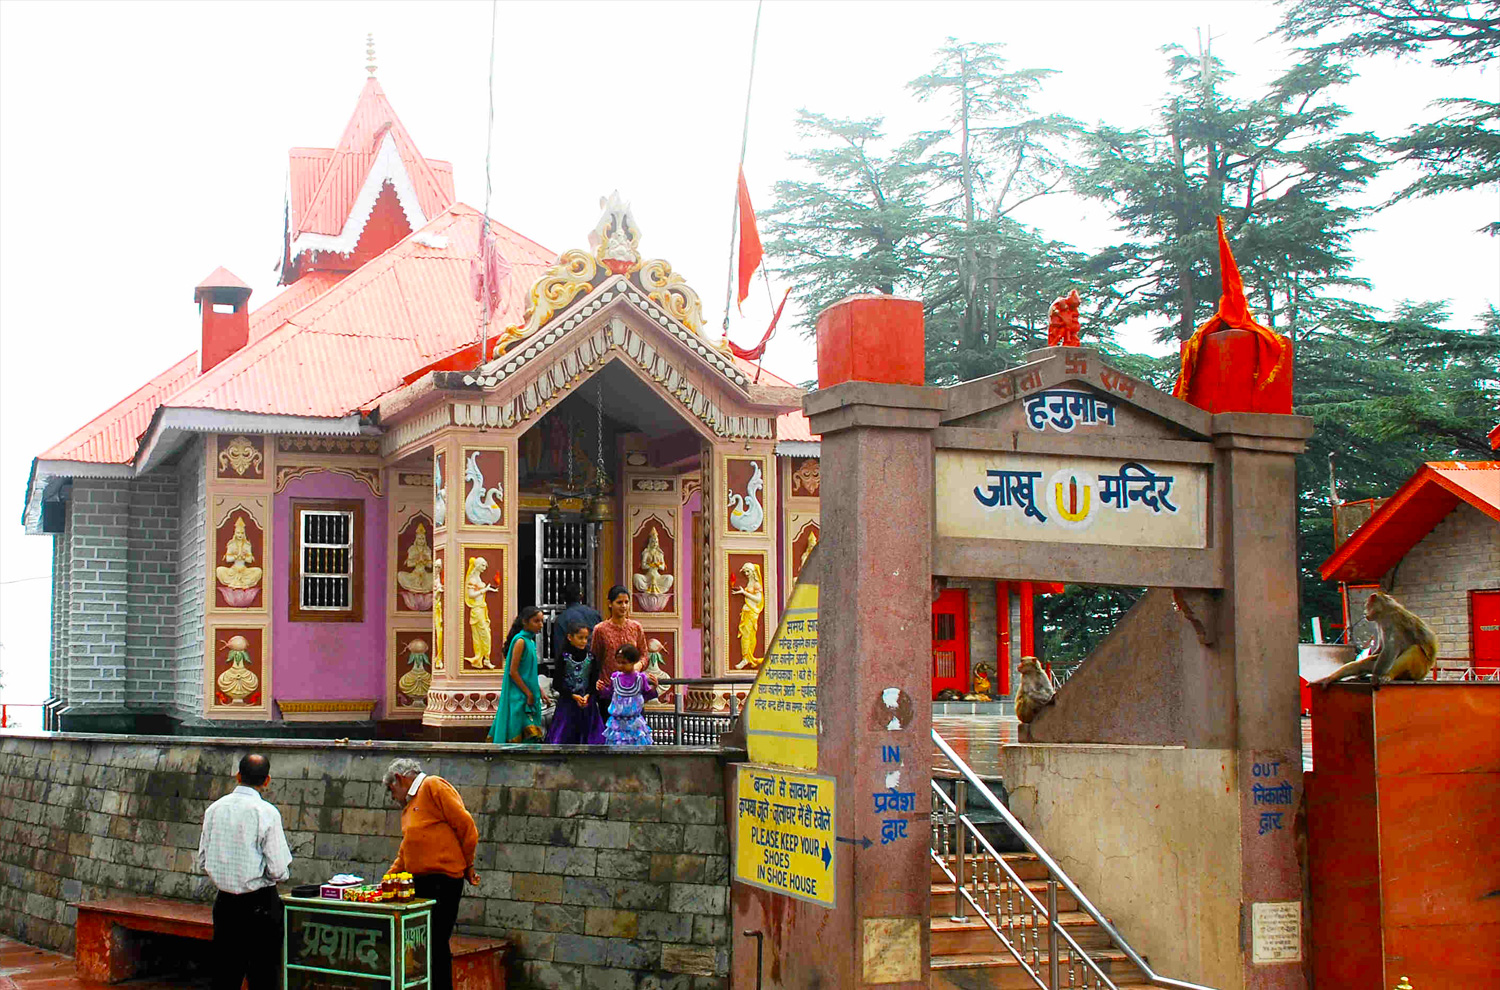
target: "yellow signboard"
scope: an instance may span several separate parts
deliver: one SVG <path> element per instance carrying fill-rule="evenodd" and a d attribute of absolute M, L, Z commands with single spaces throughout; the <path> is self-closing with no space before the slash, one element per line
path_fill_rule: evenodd
<path fill-rule="evenodd" d="M 812 561 L 804 567 L 802 579 L 795 585 L 763 665 L 746 700 L 745 725 L 750 762 L 817 769 L 817 733 L 818 588 Z"/>
<path fill-rule="evenodd" d="M 836 783 L 834 777 L 784 772 L 778 769 L 740 764 L 737 779 L 735 879 L 739 881 L 829 908 L 835 907 L 836 846 L 835 817 Z"/>

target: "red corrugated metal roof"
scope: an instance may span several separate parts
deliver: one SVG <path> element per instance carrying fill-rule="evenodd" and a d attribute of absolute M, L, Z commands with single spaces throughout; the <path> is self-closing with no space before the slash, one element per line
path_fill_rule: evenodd
<path fill-rule="evenodd" d="M 811 432 L 809 420 L 800 409 L 778 415 L 776 435 L 778 440 L 788 440 L 816 442 L 820 440 L 820 436 Z M 735 356 L 733 360 L 737 367 L 754 381 L 759 373 L 759 383 L 780 386 L 790 386 L 794 384 L 755 364 Z"/>
<path fill-rule="evenodd" d="M 471 294 L 469 275 L 481 219 L 477 211 L 459 203 L 292 314 L 282 325 L 257 339 L 162 404 L 175 408 L 190 407 L 291 415 L 341 418 L 399 384 L 407 373 L 466 345 L 478 332 L 478 307 Z M 501 253 L 514 267 L 491 325 L 504 326 L 521 318 L 531 284 L 555 261 L 556 255 L 515 232 L 491 222 Z"/>
<path fill-rule="evenodd" d="M 1323 579 L 1356 582 L 1377 581 L 1463 500 L 1500 523 L 1500 461 L 1482 462 L 1427 462 L 1323 564 L 1319 569 Z"/>
<path fill-rule="evenodd" d="M 1492 430 L 1489 435 L 1489 439 L 1491 443 L 1492 449 L 1500 449 L 1500 424 L 1497 424 Z"/>
<path fill-rule="evenodd" d="M 41 454 L 41 460 L 63 460 L 102 463 L 126 463 L 135 455 L 139 435 L 146 429 L 162 400 L 177 391 L 197 376 L 199 360 L 196 350 L 173 365 Z"/>
<path fill-rule="evenodd" d="M 415 190 L 423 215 L 433 219 L 453 202 L 453 183 L 451 163 L 433 162 L 422 156 L 394 111 L 375 77 L 367 78 L 354 111 L 336 148 L 330 152 L 325 149 L 294 149 L 291 156 L 291 211 L 292 239 L 303 233 L 334 235 L 341 233 L 387 134 L 392 137 Z"/>
<path fill-rule="evenodd" d="M 404 375 L 466 346 L 477 334 L 478 309 L 470 290 L 469 265 L 475 254 L 480 215 L 460 203 L 352 274 L 311 272 L 252 314 L 248 345 L 199 377 L 196 351 L 41 455 L 42 459 L 126 463 L 135 456 L 138 440 L 159 406 L 219 409 L 271 414 L 342 417 L 401 384 Z M 520 234 L 491 222 L 501 252 L 514 268 L 491 326 L 502 327 L 520 320 L 531 285 L 556 259 L 556 255 Z"/>

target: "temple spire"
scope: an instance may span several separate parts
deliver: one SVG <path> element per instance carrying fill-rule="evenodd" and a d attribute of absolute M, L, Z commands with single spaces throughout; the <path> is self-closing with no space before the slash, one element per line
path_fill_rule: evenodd
<path fill-rule="evenodd" d="M 373 38 L 373 33 L 368 33 L 367 38 L 366 53 L 367 63 L 365 67 L 372 78 L 375 74 L 377 68 L 375 52 L 375 46 Z"/>

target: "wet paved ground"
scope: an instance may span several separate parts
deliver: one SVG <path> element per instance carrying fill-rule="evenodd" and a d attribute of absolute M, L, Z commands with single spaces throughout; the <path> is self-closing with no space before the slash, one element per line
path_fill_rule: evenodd
<path fill-rule="evenodd" d="M 1014 716 L 983 715 L 935 715 L 933 719 L 934 728 L 980 776 L 1000 776 L 1000 750 L 1002 746 L 1016 742 L 1019 723 Z M 1304 717 L 1301 722 L 1304 770 L 1312 770 L 1312 741 L 1310 720 Z M 945 765 L 940 759 L 934 766 Z"/>
<path fill-rule="evenodd" d="M 79 979 L 76 974 L 73 957 L 28 945 L 0 934 L 0 990 L 146 990 L 208 990 L 210 983 L 206 978 L 167 980 L 138 979 L 112 985 Z"/>

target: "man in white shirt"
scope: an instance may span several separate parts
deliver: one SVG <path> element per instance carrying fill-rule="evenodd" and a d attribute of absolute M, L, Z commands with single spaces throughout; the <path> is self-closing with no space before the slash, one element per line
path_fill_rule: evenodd
<path fill-rule="evenodd" d="M 287 879 L 292 858 L 283 831 L 280 812 L 263 798 L 269 782 L 270 761 L 260 754 L 248 754 L 240 760 L 236 790 L 214 802 L 206 811 L 196 865 L 208 874 L 219 891 L 213 907 L 215 971 L 213 977 L 213 990 L 239 990 L 242 980 L 248 978 L 249 990 L 277 990 L 280 980 L 283 913 L 276 882 Z"/>

